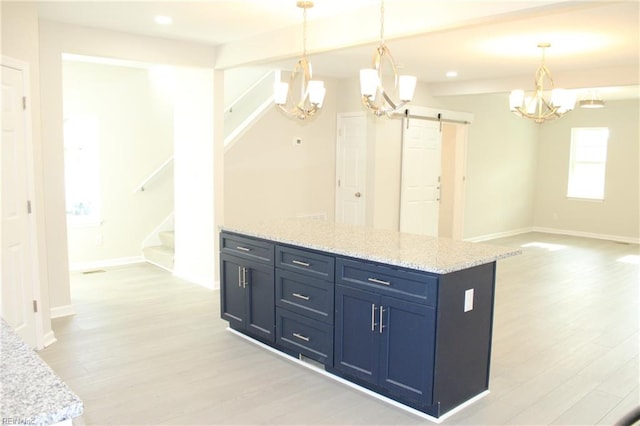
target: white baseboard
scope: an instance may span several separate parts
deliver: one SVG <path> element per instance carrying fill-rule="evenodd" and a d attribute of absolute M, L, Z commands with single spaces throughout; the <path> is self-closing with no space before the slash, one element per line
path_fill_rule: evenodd
<path fill-rule="evenodd" d="M 127 257 L 96 261 L 88 262 L 79 262 L 70 264 L 70 271 L 75 272 L 80 272 L 84 271 L 117 266 L 121 266 L 145 262 L 144 256 L 133 256 L 131 257 Z"/>
<path fill-rule="evenodd" d="M 588 232 L 551 228 L 534 226 L 529 228 L 524 228 L 480 236 L 465 239 L 465 241 L 472 242 L 481 242 L 490 240 L 518 235 L 531 232 L 536 232 L 572 236 L 596 239 L 613 241 L 634 244 L 640 244 L 640 238 L 636 238 L 616 235 L 601 234 Z"/>
<path fill-rule="evenodd" d="M 45 348 L 51 345 L 57 341 L 57 340 L 53 331 L 50 331 L 44 335 L 43 338 L 43 343 Z"/>
<path fill-rule="evenodd" d="M 534 228 L 522 228 L 520 229 L 500 232 L 498 233 L 484 235 L 470 238 L 466 238 L 465 241 L 472 242 L 481 242 L 494 239 L 508 237 L 522 234 L 530 232 L 533 232 Z"/>
<path fill-rule="evenodd" d="M 50 318 L 52 319 L 75 315 L 75 310 L 74 310 L 72 305 L 66 305 L 62 306 L 54 307 L 50 308 Z"/>
<path fill-rule="evenodd" d="M 581 237 L 613 241 L 632 244 L 640 244 L 640 238 L 629 237 L 616 235 L 602 234 L 588 232 L 568 230 L 559 229 L 543 227 L 533 227 L 532 230 L 533 232 L 537 232 L 563 235 Z"/>

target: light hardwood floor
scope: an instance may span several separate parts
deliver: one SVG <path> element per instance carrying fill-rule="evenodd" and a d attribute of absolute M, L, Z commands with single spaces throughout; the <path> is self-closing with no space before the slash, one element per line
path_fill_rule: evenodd
<path fill-rule="evenodd" d="M 88 274 L 72 274 L 72 298 L 77 315 L 53 321 L 58 342 L 39 353 L 42 357 L 84 401 L 85 413 L 75 424 L 120 425 L 162 424 L 297 424 L 418 425 L 427 421 L 290 362 L 226 331 L 226 322 L 219 319 L 219 293 L 182 281 L 151 265 L 143 264 Z M 445 420 L 442 424 L 536 424 L 612 424 L 639 403 L 639 313 L 638 264 L 618 261 L 624 256 L 639 256 L 638 246 L 598 240 L 532 233 L 492 241 L 495 245 L 524 246 L 522 255 L 498 262 L 491 374 L 489 395 Z"/>

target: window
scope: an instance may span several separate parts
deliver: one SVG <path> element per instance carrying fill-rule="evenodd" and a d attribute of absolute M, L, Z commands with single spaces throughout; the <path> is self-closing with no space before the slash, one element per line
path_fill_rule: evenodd
<path fill-rule="evenodd" d="M 65 171 L 65 187 L 67 224 L 72 225 L 95 225 L 101 222 L 100 210 L 100 174 L 99 151 L 99 120 L 94 116 L 79 116 L 65 119 L 64 129 Z"/>
<path fill-rule="evenodd" d="M 609 128 L 573 128 L 571 136 L 571 146 L 567 197 L 574 198 L 600 200 L 604 200 L 605 180 L 605 175 L 607 152 L 607 147 L 609 132 Z"/>

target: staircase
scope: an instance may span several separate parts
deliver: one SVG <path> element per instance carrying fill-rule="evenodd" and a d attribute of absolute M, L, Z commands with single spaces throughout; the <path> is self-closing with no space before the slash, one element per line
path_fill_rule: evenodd
<path fill-rule="evenodd" d="M 175 236 L 174 231 L 160 231 L 158 236 L 162 244 L 143 248 L 143 254 L 147 262 L 151 263 L 162 268 L 172 272 L 174 267 L 175 243 Z"/>

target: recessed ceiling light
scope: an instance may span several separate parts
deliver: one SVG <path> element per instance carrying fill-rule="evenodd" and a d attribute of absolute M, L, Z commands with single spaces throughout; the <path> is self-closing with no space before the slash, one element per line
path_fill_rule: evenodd
<path fill-rule="evenodd" d="M 457 77 L 458 75 L 457 71 L 450 71 L 446 72 L 446 77 L 453 78 L 453 77 Z"/>
<path fill-rule="evenodd" d="M 172 24 L 173 21 L 171 17 L 169 16 L 157 15 L 154 19 L 157 24 L 164 25 L 168 25 Z"/>

